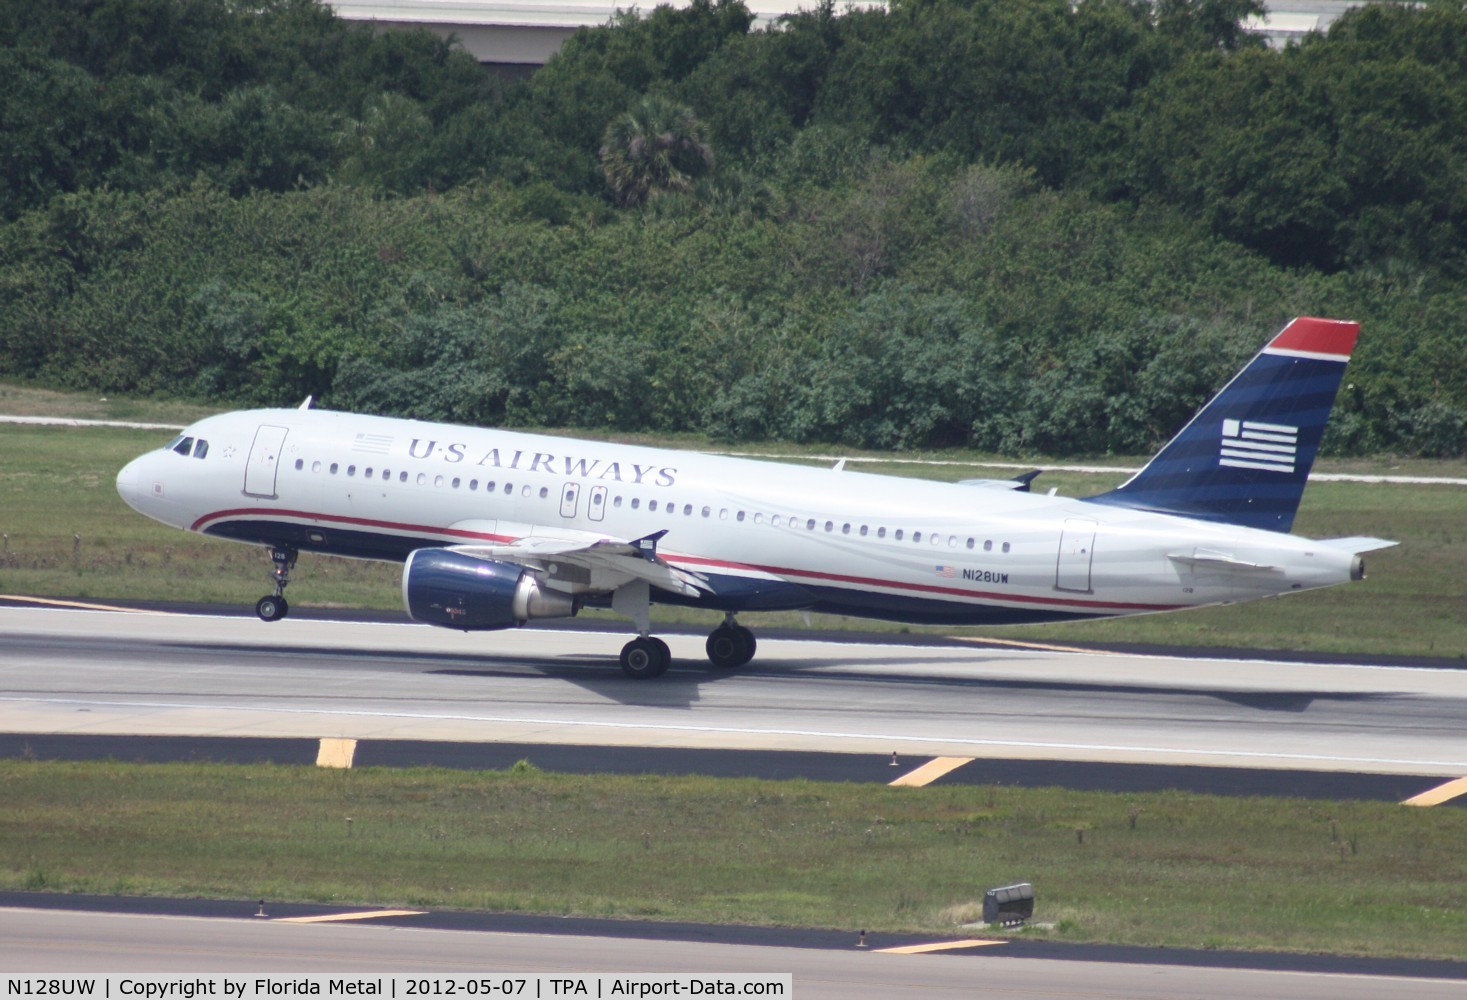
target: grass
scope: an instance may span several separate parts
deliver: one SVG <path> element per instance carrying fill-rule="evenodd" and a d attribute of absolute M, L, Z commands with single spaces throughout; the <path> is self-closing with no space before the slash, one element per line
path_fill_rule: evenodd
<path fill-rule="evenodd" d="M 1133 795 L 967 786 L 907 789 L 800 781 L 544 774 L 526 765 L 500 772 L 242 766 L 208 763 L 145 765 L 0 760 L 0 884 L 3 888 L 467 908 L 653 919 L 965 934 L 962 924 L 979 921 L 984 889 L 1026 880 L 1036 885 L 1036 921 L 1053 926 L 1022 932 L 1061 940 L 1459 959 L 1467 933 L 1467 811 L 1407 808 L 1381 803 L 1221 798 L 1175 792 Z"/>
<path fill-rule="evenodd" d="M 1390 804 L 962 787 L 916 789 L 698 778 L 547 775 L 527 766 L 504 772 L 385 771 L 212 764 L 147 765 L 0 760 L 0 888 L 132 894 L 176 894 L 967 934 L 987 887 L 1027 880 L 1037 885 L 1037 919 L 1053 926 L 1021 933 L 1077 941 L 1460 959 L 1467 932 L 1467 865 L 1459 848 L 1467 836 L 1467 812 L 1457 809 L 1412 810 Z M 1297 529 L 1316 536 L 1374 534 L 1401 539 L 1402 547 L 1374 555 L 1368 582 L 1294 598 L 1157 618 L 995 632 L 1000 636 L 1467 656 L 1467 493 L 1462 488 L 1316 484 L 1307 493 Z M 0 426 L 0 592 L 99 599 L 175 599 L 248 605 L 267 588 L 265 553 L 161 527 L 124 507 L 112 487 L 114 472 L 131 457 L 162 442 L 167 432 Z M 299 604 L 397 607 L 397 567 L 306 556 L 289 594 Z M 0 410 L 182 424 L 198 409 L 85 400 L 0 384 Z M 1464 464 L 1381 461 L 1349 463 L 1350 471 L 1462 477 Z M 1071 495 L 1102 491 L 1119 477 L 1046 474 L 1041 483 Z M 998 474 L 961 466 L 864 468 L 953 479 Z M 799 616 L 749 616 L 751 623 L 801 627 Z M 659 608 L 660 622 L 716 618 Z M 818 617 L 816 627 L 840 627 L 844 621 Z"/>
<path fill-rule="evenodd" d="M 1370 576 L 1365 582 L 1289 598 L 1171 615 L 1020 629 L 922 630 L 1065 642 L 1143 643 L 1467 658 L 1467 526 L 1467 487 L 1316 483 L 1307 489 L 1295 530 L 1318 537 L 1371 534 L 1397 539 L 1401 546 L 1369 555 Z M 130 458 L 161 443 L 167 432 L 113 428 L 66 428 L 0 424 L 0 593 L 91 599 L 183 600 L 247 606 L 268 590 L 269 564 L 266 552 L 185 533 L 156 524 L 124 507 L 113 487 L 115 472 Z M 289 597 L 297 606 L 399 608 L 399 567 L 304 555 L 294 574 Z M 1353 471 L 1461 477 L 1464 464 L 1380 461 L 1347 463 Z M 1070 496 L 1099 492 L 1119 481 L 1119 474 L 1045 473 L 1040 482 Z M 996 473 L 961 465 L 928 467 L 900 464 L 870 469 L 953 479 Z M 654 620 L 711 627 L 720 617 L 714 613 L 658 608 Z M 816 615 L 813 627 L 891 631 L 904 627 Z M 752 627 L 805 628 L 803 615 L 748 615 Z M 131 416 L 147 421 L 177 419 L 173 406 L 156 413 L 133 403 Z M 18 390 L 0 385 L 0 410 Z M 946 460 L 980 461 L 988 456 L 947 455 Z M 1111 459 L 1106 464 L 1135 464 L 1135 459 Z"/>

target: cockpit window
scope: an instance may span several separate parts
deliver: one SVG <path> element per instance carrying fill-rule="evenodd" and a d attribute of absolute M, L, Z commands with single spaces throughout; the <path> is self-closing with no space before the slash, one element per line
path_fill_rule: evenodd
<path fill-rule="evenodd" d="M 203 439 L 198 439 L 195 444 L 193 451 L 193 458 L 202 459 L 206 457 L 208 453 L 209 446 L 207 441 Z"/>
<path fill-rule="evenodd" d="M 170 446 L 171 450 L 183 456 L 187 456 L 191 453 L 194 442 L 194 438 L 187 436 L 179 436 Z"/>

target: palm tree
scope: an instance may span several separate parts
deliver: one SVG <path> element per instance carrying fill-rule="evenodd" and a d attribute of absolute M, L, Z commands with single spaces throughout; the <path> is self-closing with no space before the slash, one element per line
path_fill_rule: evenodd
<path fill-rule="evenodd" d="M 619 204 L 626 206 L 639 206 L 657 192 L 691 192 L 695 178 L 713 169 L 713 153 L 705 128 L 689 108 L 658 96 L 646 96 L 607 126 L 599 153 L 605 177 Z"/>

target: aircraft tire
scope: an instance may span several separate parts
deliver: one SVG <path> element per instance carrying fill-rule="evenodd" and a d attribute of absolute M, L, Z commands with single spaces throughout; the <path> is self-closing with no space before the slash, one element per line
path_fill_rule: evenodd
<path fill-rule="evenodd" d="M 753 632 L 745 626 L 739 625 L 734 628 L 743 638 L 745 645 L 745 656 L 743 662 L 739 664 L 741 666 L 748 663 L 753 659 L 757 649 L 757 641 Z"/>
<path fill-rule="evenodd" d="M 255 607 L 256 614 L 262 621 L 271 622 L 284 618 L 288 613 L 288 604 L 284 598 L 271 595 L 260 598 Z"/>
<path fill-rule="evenodd" d="M 628 677 L 639 680 L 659 677 L 667 671 L 670 665 L 670 651 L 665 642 L 657 638 L 644 636 L 633 640 L 625 645 L 620 656 L 620 664 L 623 671 Z"/>
<path fill-rule="evenodd" d="M 733 669 L 744 665 L 752 659 L 756 643 L 752 631 L 742 626 L 721 625 L 709 635 L 705 648 L 709 660 L 714 667 L 722 669 Z"/>

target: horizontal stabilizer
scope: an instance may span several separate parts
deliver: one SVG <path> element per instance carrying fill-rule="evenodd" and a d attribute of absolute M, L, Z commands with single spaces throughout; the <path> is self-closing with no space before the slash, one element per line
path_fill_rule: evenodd
<path fill-rule="evenodd" d="M 1343 537 L 1345 538 L 1318 539 L 1317 543 L 1339 551 L 1360 554 L 1392 547 L 1398 545 L 1396 541 L 1370 537 Z"/>
<path fill-rule="evenodd" d="M 1035 469 L 1021 474 L 1010 479 L 971 479 L 958 481 L 956 485 L 984 488 L 1000 489 L 1021 492 L 1029 492 L 1034 479 L 1040 475 L 1042 470 Z"/>

